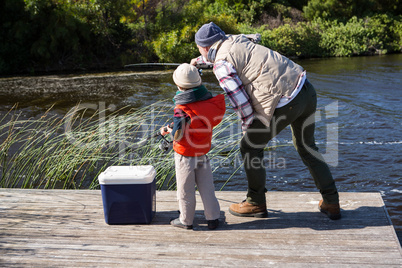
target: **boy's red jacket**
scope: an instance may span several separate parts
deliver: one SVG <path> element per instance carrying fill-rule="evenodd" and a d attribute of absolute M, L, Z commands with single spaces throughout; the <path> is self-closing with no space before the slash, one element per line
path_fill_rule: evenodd
<path fill-rule="evenodd" d="M 176 105 L 175 109 L 178 108 L 185 112 L 191 118 L 190 124 L 187 124 L 182 138 L 178 141 L 173 141 L 173 149 L 178 153 L 185 156 L 191 156 L 191 157 L 204 155 L 208 153 L 211 147 L 212 133 L 213 128 L 221 122 L 225 112 L 225 102 L 223 93 L 206 100 L 186 104 Z"/>

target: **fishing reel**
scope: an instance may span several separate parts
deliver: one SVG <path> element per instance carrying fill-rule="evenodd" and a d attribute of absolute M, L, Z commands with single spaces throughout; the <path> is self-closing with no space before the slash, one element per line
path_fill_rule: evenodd
<path fill-rule="evenodd" d="M 211 69 L 213 68 L 213 64 L 211 63 L 198 63 L 195 65 L 198 70 L 200 76 L 202 76 L 203 73 L 202 72 L 203 69 Z"/>
<path fill-rule="evenodd" d="M 159 149 L 163 152 L 167 152 L 168 150 L 172 148 L 172 141 L 168 141 L 163 135 L 159 135 L 161 136 L 161 141 L 159 145 Z"/>
<path fill-rule="evenodd" d="M 166 139 L 163 133 L 163 136 L 159 131 L 157 135 L 161 137 L 161 141 L 159 145 L 159 149 L 163 152 L 167 152 L 171 147 L 172 149 L 172 144 L 173 142 Z M 168 126 L 164 127 L 163 130 L 166 134 L 168 131 Z M 173 128 L 173 124 L 172 122 L 169 126 L 171 128 Z"/>

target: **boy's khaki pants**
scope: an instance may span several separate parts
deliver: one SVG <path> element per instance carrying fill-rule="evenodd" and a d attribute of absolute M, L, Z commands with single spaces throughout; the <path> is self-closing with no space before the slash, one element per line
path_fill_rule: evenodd
<path fill-rule="evenodd" d="M 181 155 L 175 152 L 175 162 L 177 191 L 177 198 L 179 203 L 180 217 L 181 224 L 192 225 L 194 220 L 196 204 L 195 187 L 196 185 L 200 194 L 204 207 L 204 213 L 206 220 L 214 220 L 220 218 L 220 208 L 219 203 L 215 195 L 215 190 L 213 180 L 212 172 L 209 159 L 206 155 L 197 157 L 190 157 Z"/>

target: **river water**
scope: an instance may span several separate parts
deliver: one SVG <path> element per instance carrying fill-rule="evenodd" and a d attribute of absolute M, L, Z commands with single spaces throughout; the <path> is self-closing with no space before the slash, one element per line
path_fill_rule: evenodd
<path fill-rule="evenodd" d="M 402 54 L 383 56 L 297 60 L 307 71 L 308 77 L 317 90 L 318 98 L 318 110 L 316 116 L 317 125 L 316 141 L 332 171 L 340 192 L 380 192 L 384 201 L 401 242 L 402 228 L 402 160 L 401 156 L 402 142 L 401 104 L 402 98 Z M 158 100 L 165 100 L 173 97 L 175 90 L 172 78 L 172 70 L 157 71 L 153 70 L 131 70 L 126 72 L 93 74 L 56 75 L 33 77 L 13 77 L 0 79 L 0 114 L 1 118 L 16 102 L 24 118 L 39 117 L 54 104 L 52 111 L 62 116 L 79 102 L 108 107 L 144 107 Z M 316 191 L 315 186 L 307 171 L 292 146 L 290 129 L 288 127 L 272 141 L 270 145 L 279 145 L 274 150 L 266 151 L 269 161 L 267 171 L 267 189 L 279 191 Z M 228 178 L 233 172 L 233 167 L 219 167 L 220 163 L 214 163 L 215 173 L 216 189 L 246 191 L 246 181 L 241 168 L 228 182 Z M 215 94 L 222 92 L 212 72 L 207 70 L 203 75 L 203 83 Z"/>

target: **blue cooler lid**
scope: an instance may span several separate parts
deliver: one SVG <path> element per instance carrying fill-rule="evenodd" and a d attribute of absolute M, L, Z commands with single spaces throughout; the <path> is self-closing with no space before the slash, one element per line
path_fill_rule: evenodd
<path fill-rule="evenodd" d="M 100 174 L 98 178 L 101 185 L 116 184 L 147 184 L 152 182 L 156 176 L 156 172 L 153 166 L 149 165 L 141 165 L 137 166 L 112 166 L 108 167 L 105 171 Z"/>

